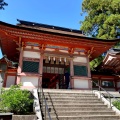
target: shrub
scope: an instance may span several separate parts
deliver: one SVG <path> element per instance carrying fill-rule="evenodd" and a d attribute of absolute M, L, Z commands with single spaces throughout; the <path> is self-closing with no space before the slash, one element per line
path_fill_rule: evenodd
<path fill-rule="evenodd" d="M 118 101 L 114 101 L 112 104 L 118 109 L 120 110 L 120 102 Z"/>
<path fill-rule="evenodd" d="M 0 109 L 5 112 L 13 112 L 15 114 L 29 114 L 29 112 L 32 112 L 33 106 L 32 108 L 33 102 L 33 98 L 32 100 L 30 92 L 26 90 L 22 90 L 20 89 L 20 85 L 13 85 L 15 86 L 11 86 L 9 90 L 2 89 L 2 94 L 0 96 Z"/>

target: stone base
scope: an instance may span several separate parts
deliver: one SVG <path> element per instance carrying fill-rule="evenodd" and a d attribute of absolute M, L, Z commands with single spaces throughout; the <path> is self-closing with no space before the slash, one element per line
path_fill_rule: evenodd
<path fill-rule="evenodd" d="M 35 115 L 13 115 L 12 118 L 12 120 L 37 120 L 37 116 Z"/>

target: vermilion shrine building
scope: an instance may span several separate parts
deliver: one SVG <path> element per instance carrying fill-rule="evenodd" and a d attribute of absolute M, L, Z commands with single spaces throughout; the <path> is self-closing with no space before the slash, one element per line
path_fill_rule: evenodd
<path fill-rule="evenodd" d="M 120 90 L 120 49 L 112 49 L 108 51 L 101 65 L 98 67 L 99 71 L 98 73 L 92 73 L 92 80 L 95 80 L 93 81 L 99 84 L 99 85 L 103 87 L 107 90 L 117 91 Z M 97 89 L 97 86 L 93 85 L 94 89 L 96 87 Z M 98 71 L 97 69 L 96 71 Z"/>
<path fill-rule="evenodd" d="M 86 37 L 82 34 L 82 31 L 69 29 L 65 28 L 47 25 L 30 22 L 18 20 L 20 22 L 16 26 L 2 22 L 0 22 L 0 42 L 2 54 L 6 56 L 2 58 L 0 62 L 1 76 L 1 80 L 3 80 L 3 87 L 9 87 L 13 84 L 17 84 L 21 83 L 23 88 L 31 88 L 38 87 L 42 84 L 45 88 L 64 88 L 64 73 L 66 68 L 70 73 L 70 88 L 75 89 L 91 89 L 92 85 L 91 80 L 91 74 L 90 69 L 89 62 L 100 55 L 104 52 L 109 49 L 119 41 L 117 40 L 105 40 Z M 18 66 L 14 67 L 13 63 L 18 63 Z"/>

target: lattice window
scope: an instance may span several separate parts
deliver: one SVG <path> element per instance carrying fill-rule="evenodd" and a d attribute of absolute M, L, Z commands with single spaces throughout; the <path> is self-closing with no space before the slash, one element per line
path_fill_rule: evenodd
<path fill-rule="evenodd" d="M 22 70 L 23 72 L 27 72 L 38 73 L 39 69 L 39 62 L 25 61 L 23 61 L 23 65 Z"/>
<path fill-rule="evenodd" d="M 85 66 L 80 66 L 74 65 L 74 75 L 77 76 L 88 76 L 88 74 L 87 67 Z"/>

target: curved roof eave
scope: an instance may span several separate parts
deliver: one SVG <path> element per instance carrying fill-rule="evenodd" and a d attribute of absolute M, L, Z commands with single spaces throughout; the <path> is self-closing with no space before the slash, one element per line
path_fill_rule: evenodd
<path fill-rule="evenodd" d="M 110 39 L 112 40 L 108 39 L 109 40 L 95 38 L 83 36 L 79 36 L 75 35 L 67 34 L 55 32 L 45 31 L 36 29 L 30 28 L 19 26 L 14 25 L 0 21 L 0 25 L 2 25 L 8 27 L 22 30 L 26 30 L 36 32 L 48 33 L 51 34 L 64 36 L 68 37 L 81 38 L 87 40 L 92 40 L 97 42 L 97 41 L 101 42 L 99 41 L 103 42 L 107 42 L 105 43 L 110 42 L 116 42 L 116 44 L 119 40 L 120 42 L 120 39 Z"/>

